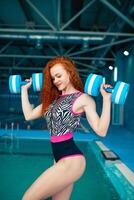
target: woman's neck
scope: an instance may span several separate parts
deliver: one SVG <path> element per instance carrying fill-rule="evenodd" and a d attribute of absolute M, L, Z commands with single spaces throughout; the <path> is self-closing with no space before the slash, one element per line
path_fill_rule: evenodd
<path fill-rule="evenodd" d="M 76 92 L 78 92 L 78 90 L 73 87 L 68 87 L 70 88 L 67 88 L 63 90 L 62 90 L 61 94 L 62 92 L 62 95 L 75 93 Z"/>

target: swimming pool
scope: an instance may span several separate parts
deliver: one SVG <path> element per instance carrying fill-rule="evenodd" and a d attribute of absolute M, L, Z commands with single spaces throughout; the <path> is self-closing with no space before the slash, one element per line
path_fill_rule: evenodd
<path fill-rule="evenodd" d="M 2 135 L 0 139 L 0 178 L 0 200 L 20 200 L 24 192 L 39 175 L 46 169 L 51 166 L 53 162 L 53 158 L 49 141 L 47 138 L 43 138 L 33 137 L 32 132 L 31 133 L 31 137 L 21 137 L 21 131 L 19 131 L 19 135 L 14 137 L 14 134 L 10 135 L 6 134 Z M 71 200 L 85 200 L 89 199 L 96 200 L 116 200 L 123 199 L 116 190 L 110 178 L 106 172 L 100 161 L 96 155 L 98 155 L 96 145 L 94 141 L 75 141 L 79 147 L 84 153 L 87 161 L 87 165 L 86 170 L 82 178 L 76 182 L 71 198 Z"/>

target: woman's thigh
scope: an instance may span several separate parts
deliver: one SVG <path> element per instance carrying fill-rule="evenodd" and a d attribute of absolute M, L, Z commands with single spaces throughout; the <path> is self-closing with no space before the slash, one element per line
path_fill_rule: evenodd
<path fill-rule="evenodd" d="M 52 196 L 52 200 L 62 200 L 60 199 L 65 200 L 69 200 L 71 195 L 71 193 L 73 189 L 73 183 L 71 184 L 59 192 Z M 56 162 L 54 159 L 54 164 L 55 166 Z"/>
<path fill-rule="evenodd" d="M 69 200 L 73 189 L 73 184 L 71 184 L 65 188 L 61 191 L 52 196 L 52 200 Z"/>
<path fill-rule="evenodd" d="M 83 172 L 78 170 L 74 167 L 71 169 L 69 169 L 67 163 L 63 161 L 59 161 L 61 162 L 58 162 L 54 165 L 48 169 L 38 177 L 38 178 L 31 186 L 26 192 L 23 197 L 23 200 L 39 200 L 52 196 L 57 193 L 63 190 L 70 185 L 75 181 L 81 176 Z"/>

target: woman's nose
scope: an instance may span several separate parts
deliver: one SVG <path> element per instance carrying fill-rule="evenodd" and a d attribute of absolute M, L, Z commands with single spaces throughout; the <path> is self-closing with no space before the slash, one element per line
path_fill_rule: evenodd
<path fill-rule="evenodd" d="M 58 81 L 58 79 L 56 77 L 54 80 L 55 85 Z"/>

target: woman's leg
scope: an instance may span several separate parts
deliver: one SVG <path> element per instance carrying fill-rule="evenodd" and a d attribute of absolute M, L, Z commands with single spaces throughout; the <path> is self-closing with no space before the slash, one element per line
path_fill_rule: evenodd
<path fill-rule="evenodd" d="M 54 195 L 53 194 L 52 200 L 69 200 L 73 189 L 73 184 L 70 185 L 58 193 Z"/>
<path fill-rule="evenodd" d="M 66 188 L 52 196 L 52 200 L 62 200 L 60 199 L 65 200 L 69 200 L 73 189 L 73 184 L 70 185 L 66 187 Z M 54 159 L 54 164 L 55 166 L 56 162 Z"/>
<path fill-rule="evenodd" d="M 81 157 L 70 158 L 66 159 L 66 161 L 63 160 L 58 162 L 43 173 L 32 185 L 26 192 L 23 197 L 23 200 L 41 200 L 51 196 L 53 196 L 63 190 L 69 186 L 75 181 L 80 178 L 84 171 L 85 167 L 84 163 L 85 163 L 84 157 L 80 156 Z"/>
<path fill-rule="evenodd" d="M 62 200 L 60 199 L 65 200 L 69 200 L 73 189 L 73 182 L 72 184 L 63 189 L 63 190 L 52 196 L 52 200 Z M 56 162 L 54 159 L 54 164 L 55 166 Z"/>

